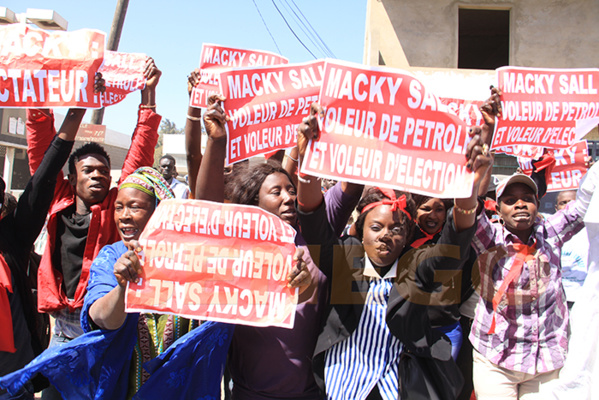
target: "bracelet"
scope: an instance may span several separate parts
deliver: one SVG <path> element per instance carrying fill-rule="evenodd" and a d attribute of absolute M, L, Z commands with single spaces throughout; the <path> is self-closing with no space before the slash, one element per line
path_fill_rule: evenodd
<path fill-rule="evenodd" d="M 288 158 L 297 163 L 298 163 L 298 159 L 295 159 L 289 155 L 287 155 Z"/>
<path fill-rule="evenodd" d="M 472 209 L 464 209 L 460 208 L 457 204 L 454 204 L 454 207 L 455 211 L 465 215 L 471 215 L 476 213 L 478 206 L 478 204 L 473 207 Z"/>
<path fill-rule="evenodd" d="M 195 117 L 188 114 L 187 116 L 187 120 L 188 119 L 192 121 L 200 121 L 203 119 L 200 117 Z"/>
<path fill-rule="evenodd" d="M 154 109 L 156 108 L 156 104 L 152 105 L 146 105 L 140 104 L 139 107 L 141 109 Z"/>
<path fill-rule="evenodd" d="M 298 174 L 298 181 L 302 183 L 307 184 L 311 183 L 311 180 L 310 179 L 306 179 L 302 177 Z"/>

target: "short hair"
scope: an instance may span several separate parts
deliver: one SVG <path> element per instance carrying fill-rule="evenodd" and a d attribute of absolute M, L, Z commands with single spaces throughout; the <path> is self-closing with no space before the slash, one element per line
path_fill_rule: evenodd
<path fill-rule="evenodd" d="M 159 163 L 162 159 L 167 159 L 173 162 L 174 165 L 176 165 L 176 161 L 174 157 L 173 156 L 169 154 L 165 154 L 159 159 Z"/>
<path fill-rule="evenodd" d="M 3 203 L 1 211 L 1 216 L 4 217 L 4 216 L 14 212 L 14 211 L 17 207 L 18 202 L 15 196 L 10 193 L 6 192 L 8 193 L 4 193 L 4 196 Z"/>
<path fill-rule="evenodd" d="M 293 186 L 293 181 L 288 173 L 281 165 L 281 163 L 275 160 L 269 160 L 266 162 L 243 168 L 233 169 L 233 177 L 228 183 L 228 187 L 226 191 L 230 197 L 230 199 L 233 203 L 249 205 L 258 205 L 259 201 L 259 195 L 260 189 L 267 177 L 274 173 L 281 173 L 288 177 Z"/>
<path fill-rule="evenodd" d="M 362 211 L 367 205 L 387 199 L 388 199 L 380 189 L 376 187 L 371 187 L 366 192 L 358 204 L 357 210 L 360 214 L 355 223 L 356 230 L 358 238 L 362 241 L 365 220 L 366 216 L 372 211 L 372 208 L 362 213 Z M 403 195 L 406 196 L 406 210 L 407 215 L 404 214 L 404 221 L 406 228 L 406 243 L 411 243 L 415 225 L 415 219 L 416 209 L 414 201 L 411 194 L 395 190 L 396 199 Z"/>
<path fill-rule="evenodd" d="M 576 199 L 577 195 L 577 190 L 573 189 L 571 189 L 567 190 L 559 191 L 556 196 L 555 203 L 556 207 L 557 206 L 561 195 L 564 194 L 572 192 L 574 192 L 575 196 Z"/>
<path fill-rule="evenodd" d="M 85 144 L 81 146 L 72 153 L 71 154 L 68 161 L 68 168 L 70 174 L 76 174 L 76 170 L 75 165 L 82 157 L 90 154 L 94 154 L 99 155 L 105 158 L 108 162 L 108 166 L 110 167 L 110 158 L 104 147 L 95 142 L 91 142 Z"/>

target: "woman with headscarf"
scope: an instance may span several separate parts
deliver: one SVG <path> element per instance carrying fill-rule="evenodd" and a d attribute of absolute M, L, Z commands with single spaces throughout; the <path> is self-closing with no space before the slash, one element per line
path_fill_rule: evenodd
<path fill-rule="evenodd" d="M 210 396 L 215 398 L 219 396 L 222 371 L 233 327 L 225 324 L 209 322 L 185 336 L 185 333 L 197 326 L 197 322 L 170 315 L 125 313 L 125 295 L 127 282 L 137 282 L 143 270 L 137 255 L 140 246 L 137 241 L 155 209 L 161 200 L 174 198 L 169 186 L 158 172 L 148 167 L 142 167 L 127 177 L 120 185 L 115 204 L 115 222 L 122 240 L 104 247 L 93 262 L 81 318 L 82 327 L 86 333 L 64 346 L 49 349 L 22 370 L 0 379 L 0 385 L 14 391 L 38 373 L 44 374 L 65 398 L 115 399 L 144 398 L 160 398 L 167 392 L 170 398 L 180 398 Z"/>
<path fill-rule="evenodd" d="M 481 137 L 476 134 L 468 145 L 466 157 L 470 170 L 474 172 L 473 188 L 468 198 L 455 199 L 453 209 L 448 212 L 437 246 L 410 248 L 410 244 L 416 220 L 415 203 L 410 194 L 379 187 L 371 187 L 364 194 L 357 207 L 359 215 L 355 223 L 357 236 L 337 237 L 326 217 L 324 200 L 316 177 L 307 175 L 299 179 L 297 200 L 300 224 L 309 244 L 320 246 L 320 268 L 330 283 L 330 295 L 325 316 L 324 326 L 319 335 L 313 359 L 314 373 L 320 386 L 326 393 L 328 400 L 386 400 L 402 398 L 455 399 L 464 381 L 451 358 L 451 347 L 446 337 L 433 329 L 427 312 L 434 292 L 442 285 L 434 279 L 438 270 L 445 280 L 458 274 L 468 253 L 476 225 L 477 199 L 478 188 L 490 165 L 490 157 Z M 303 161 L 309 139 L 317 140 L 319 135 L 317 115 L 323 113 L 318 105 L 313 105 L 312 114 L 299 124 L 297 136 L 299 163 Z"/>

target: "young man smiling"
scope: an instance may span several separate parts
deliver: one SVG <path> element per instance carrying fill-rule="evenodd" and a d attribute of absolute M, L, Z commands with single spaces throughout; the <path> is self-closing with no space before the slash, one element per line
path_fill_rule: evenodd
<path fill-rule="evenodd" d="M 479 400 L 496 399 L 527 399 L 537 393 L 542 385 L 556 378 L 565 361 L 568 345 L 568 311 L 564 294 L 560 262 L 561 249 L 564 243 L 583 227 L 583 218 L 588 202 L 573 202 L 564 209 L 544 219 L 539 216 L 538 209 L 537 186 L 531 178 L 522 174 L 514 174 L 500 183 L 497 188 L 497 207 L 501 224 L 491 223 L 484 212 L 479 217 L 479 222 L 473 245 L 479 256 L 478 262 L 480 274 L 480 297 L 470 336 L 474 349 L 474 371 L 473 378 L 476 395 Z"/>

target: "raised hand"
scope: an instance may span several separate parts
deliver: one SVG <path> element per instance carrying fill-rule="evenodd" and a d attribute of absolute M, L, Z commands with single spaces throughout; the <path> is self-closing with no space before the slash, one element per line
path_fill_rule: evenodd
<path fill-rule="evenodd" d="M 132 240 L 127 244 L 128 250 L 117 261 L 114 266 L 114 273 L 118 283 L 121 287 L 125 288 L 128 282 L 137 283 L 144 272 L 139 259 L 137 253 L 141 248 L 138 241 Z"/>
<path fill-rule="evenodd" d="M 310 286 L 312 279 L 311 274 L 307 267 L 305 261 L 303 260 L 304 252 L 302 248 L 297 248 L 293 259 L 295 264 L 287 278 L 289 288 L 294 288 L 296 287 L 300 289 L 300 293 L 302 292 Z"/>
<path fill-rule="evenodd" d="M 157 67 L 152 57 L 148 57 L 146 61 L 144 72 L 144 76 L 146 79 L 146 89 L 155 89 L 158 83 L 162 73 Z"/>
<path fill-rule="evenodd" d="M 318 116 L 323 117 L 324 111 L 318 103 L 312 103 L 310 110 L 310 115 L 304 118 L 297 128 L 297 145 L 300 157 L 304 156 L 309 140 L 312 139 L 317 140 L 319 136 Z"/>
<path fill-rule="evenodd" d="M 211 95 L 208 99 L 208 107 L 204 115 L 204 126 L 209 137 L 213 140 L 221 140 L 226 139 L 227 135 L 225 125 L 229 118 L 224 111 L 221 104 L 227 99 L 219 94 L 216 95 Z"/>
<path fill-rule="evenodd" d="M 199 68 L 194 70 L 188 76 L 188 92 L 189 96 L 191 96 L 192 90 L 200 81 L 201 76 Z"/>

